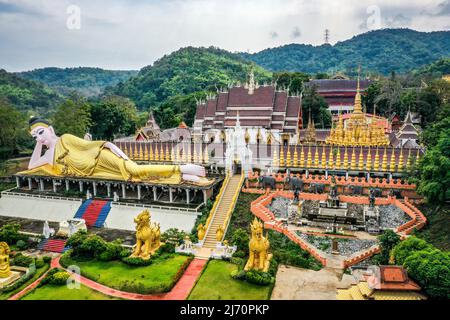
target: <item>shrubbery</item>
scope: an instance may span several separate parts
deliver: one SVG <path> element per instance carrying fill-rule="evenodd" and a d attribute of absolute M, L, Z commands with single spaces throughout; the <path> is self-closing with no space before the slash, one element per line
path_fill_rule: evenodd
<path fill-rule="evenodd" d="M 254 270 L 250 270 L 245 273 L 245 279 L 250 283 L 251 283 L 263 286 L 272 284 L 276 280 L 267 272 L 260 271 Z"/>
<path fill-rule="evenodd" d="M 39 285 L 40 286 L 47 284 L 60 285 L 65 285 L 70 277 L 70 273 L 61 269 L 57 268 L 54 268 L 49 271 Z"/>
<path fill-rule="evenodd" d="M 397 245 L 393 250 L 393 255 L 397 264 L 403 265 L 411 278 L 418 282 L 421 287 L 430 298 L 450 299 L 450 253 L 439 250 L 424 240 L 411 236 Z"/>
<path fill-rule="evenodd" d="M 26 256 L 21 253 L 17 253 L 13 258 L 13 260 L 12 264 L 17 266 L 24 267 L 29 267 L 34 261 L 35 260 L 31 257 Z"/>
<path fill-rule="evenodd" d="M 9 244 L 9 245 L 16 244 L 20 241 L 23 241 L 26 245 L 28 238 L 28 237 L 19 233 L 20 225 L 18 224 L 6 224 L 1 227 L 0 228 L 0 242 L 5 242 Z"/>
<path fill-rule="evenodd" d="M 136 266 L 147 266 L 153 263 L 152 259 L 148 259 L 146 260 L 139 257 L 124 257 L 120 260 L 123 262 L 129 265 Z"/>

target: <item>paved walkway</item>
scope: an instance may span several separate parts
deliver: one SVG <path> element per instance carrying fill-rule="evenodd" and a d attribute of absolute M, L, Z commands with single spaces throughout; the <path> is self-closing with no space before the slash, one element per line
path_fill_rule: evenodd
<path fill-rule="evenodd" d="M 132 300 L 185 300 L 189 294 L 207 261 L 202 259 L 193 259 L 182 276 L 170 292 L 158 294 L 147 294 L 149 295 L 126 292 L 118 290 L 105 286 L 80 275 L 78 277 L 78 281 L 82 284 L 94 290 L 113 297 Z M 10 298 L 9 300 L 17 300 L 35 288 L 42 280 L 45 276 L 45 274 L 29 286 Z M 60 264 L 60 255 L 58 257 L 52 260 L 50 269 L 55 268 L 63 268 Z"/>

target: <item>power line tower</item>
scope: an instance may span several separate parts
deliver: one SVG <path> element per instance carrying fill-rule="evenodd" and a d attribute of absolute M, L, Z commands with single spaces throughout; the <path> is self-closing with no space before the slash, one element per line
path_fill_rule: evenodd
<path fill-rule="evenodd" d="M 324 36 L 324 42 L 325 44 L 329 44 L 330 35 L 330 31 L 329 29 L 325 29 Z"/>

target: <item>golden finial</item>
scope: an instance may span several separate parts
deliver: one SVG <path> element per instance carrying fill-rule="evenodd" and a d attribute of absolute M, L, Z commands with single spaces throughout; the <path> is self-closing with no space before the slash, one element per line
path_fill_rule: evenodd
<path fill-rule="evenodd" d="M 300 161 L 300 167 L 305 167 L 305 158 L 304 154 L 303 145 L 301 145 Z"/>
<path fill-rule="evenodd" d="M 358 167 L 359 170 L 362 171 L 364 170 L 364 162 L 363 151 L 363 147 L 361 146 L 359 154 Z"/>
<path fill-rule="evenodd" d="M 407 161 L 406 168 L 408 172 L 411 169 L 412 165 L 411 153 L 411 149 L 409 149 Z"/>
<path fill-rule="evenodd" d="M 289 145 L 287 147 L 286 163 L 286 167 L 290 167 L 291 165 L 291 157 Z"/>
<path fill-rule="evenodd" d="M 339 169 L 340 169 L 342 165 L 341 164 L 341 157 L 340 148 L 338 145 L 337 149 L 337 153 L 336 155 L 335 166 L 333 168 L 335 167 Z"/>
<path fill-rule="evenodd" d="M 333 160 L 334 155 L 333 153 L 333 149 L 330 145 L 329 149 L 328 158 L 328 163 L 327 168 L 333 168 L 333 169 L 335 168 L 334 159 Z"/>
<path fill-rule="evenodd" d="M 280 147 L 279 162 L 279 166 L 281 167 L 285 166 L 284 153 L 284 147 L 282 144 Z"/>
<path fill-rule="evenodd" d="M 356 170 L 357 168 L 356 164 L 356 160 L 355 147 L 352 147 L 351 166 L 350 164 L 351 171 L 352 170 Z"/>
<path fill-rule="evenodd" d="M 273 155 L 272 166 L 277 167 L 279 166 L 279 162 L 277 154 L 277 152 L 276 148 L 274 148 L 273 153 Z"/>
<path fill-rule="evenodd" d="M 379 159 L 380 161 L 379 157 L 378 146 L 376 147 L 376 151 L 374 163 L 374 171 L 379 171 Z"/>
<path fill-rule="evenodd" d="M 419 150 L 418 148 L 416 155 L 416 158 L 415 165 L 418 165 L 420 159 L 420 155 Z"/>
<path fill-rule="evenodd" d="M 372 163 L 371 150 L 369 145 L 366 161 L 366 169 L 367 171 L 371 171 L 372 169 Z"/>
<path fill-rule="evenodd" d="M 158 147 L 158 143 L 155 143 L 154 154 L 154 158 L 155 162 L 159 162 L 160 159 L 160 155 Z"/>
<path fill-rule="evenodd" d="M 348 169 L 349 167 L 348 159 L 347 146 L 345 146 L 343 166 L 344 169 Z"/>
<path fill-rule="evenodd" d="M 321 168 L 324 169 L 327 167 L 326 156 L 325 147 L 323 146 L 322 145 L 321 161 Z"/>
<path fill-rule="evenodd" d="M 312 159 L 311 146 L 309 143 L 308 147 L 307 162 L 307 167 L 310 168 L 312 167 Z"/>
<path fill-rule="evenodd" d="M 396 163 L 395 150 L 394 148 L 390 149 L 392 150 L 390 160 L 390 170 L 391 172 L 395 172 L 396 167 Z"/>
<path fill-rule="evenodd" d="M 398 165 L 398 171 L 402 172 L 403 170 L 404 172 L 404 162 L 403 151 L 403 147 L 401 147 L 399 158 Z"/>
<path fill-rule="evenodd" d="M 382 171 L 387 171 L 387 148 L 385 147 L 383 156 L 382 161 Z"/>
<path fill-rule="evenodd" d="M 294 146 L 293 162 L 293 167 L 298 167 L 298 160 L 299 160 L 298 158 L 297 145 Z"/>
<path fill-rule="evenodd" d="M 314 163 L 314 167 L 317 168 L 319 167 L 319 158 L 318 145 L 316 145 L 315 148 Z"/>

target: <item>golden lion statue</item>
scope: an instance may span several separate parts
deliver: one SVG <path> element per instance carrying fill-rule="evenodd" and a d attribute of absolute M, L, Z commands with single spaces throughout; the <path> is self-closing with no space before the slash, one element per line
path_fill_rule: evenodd
<path fill-rule="evenodd" d="M 139 257 L 143 259 L 149 259 L 156 251 L 161 245 L 160 238 L 161 233 L 159 223 L 150 223 L 151 216 L 149 211 L 146 209 L 140 213 L 134 220 L 136 224 L 136 244 L 133 252 L 131 257 Z"/>
<path fill-rule="evenodd" d="M 249 242 L 249 258 L 245 266 L 244 270 L 247 271 L 251 269 L 267 272 L 269 268 L 270 264 L 270 259 L 272 258 L 272 254 L 269 254 L 268 252 L 270 245 L 268 238 L 263 236 L 263 226 L 261 222 L 255 217 L 255 218 L 251 225 L 251 230 L 252 234 L 251 238 Z"/>
<path fill-rule="evenodd" d="M 0 278 L 6 278 L 10 276 L 11 274 L 9 261 L 9 257 L 10 249 L 7 243 L 5 242 L 0 242 Z"/>

